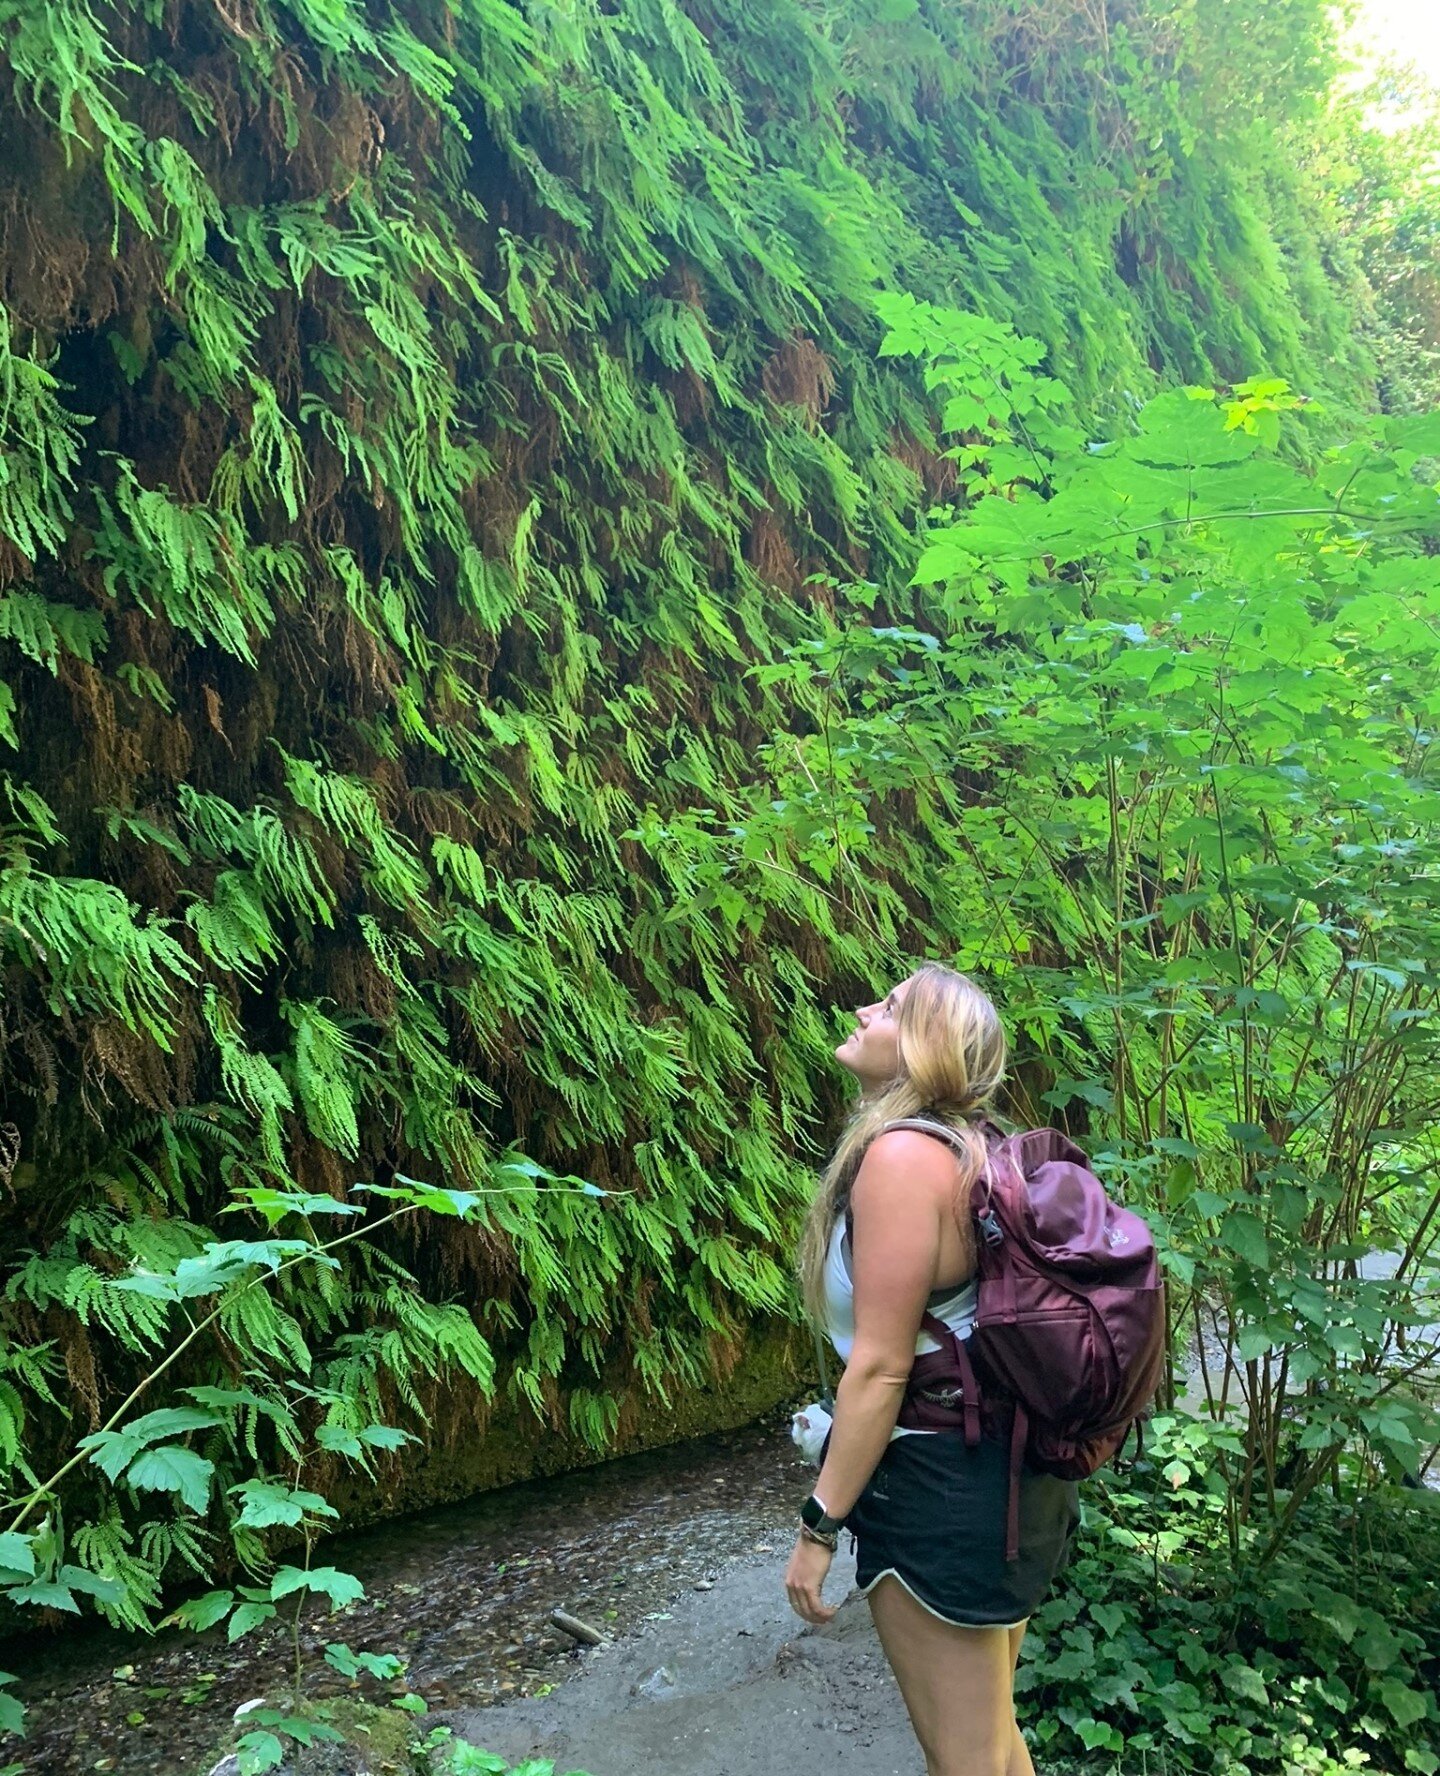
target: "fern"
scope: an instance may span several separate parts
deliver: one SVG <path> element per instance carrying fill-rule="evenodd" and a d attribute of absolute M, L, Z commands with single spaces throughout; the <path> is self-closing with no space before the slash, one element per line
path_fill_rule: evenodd
<path fill-rule="evenodd" d="M 262 580 L 239 571 L 246 552 L 233 515 L 221 516 L 203 508 L 185 507 L 170 497 L 167 489 L 143 489 L 130 462 L 121 460 L 112 493 L 95 492 L 100 521 L 95 550 L 104 564 L 104 586 L 113 598 L 128 595 L 148 617 L 162 616 L 199 641 L 212 641 L 249 664 L 256 664 L 255 643 L 274 627 L 275 612 Z"/>
<path fill-rule="evenodd" d="M 203 1003 L 206 1023 L 218 1050 L 224 1084 L 231 1097 L 256 1118 L 264 1162 L 282 1177 L 287 1176 L 283 1136 L 283 1118 L 294 1109 L 294 1100 L 285 1079 L 270 1060 L 249 1050 L 233 1011 L 211 987 L 206 990 Z"/>
<path fill-rule="evenodd" d="M 65 490 L 73 486 L 80 456 L 84 421 L 68 412 L 58 400 L 59 383 L 40 363 L 14 352 L 9 314 L 0 309 L 0 534 L 32 562 L 60 547 L 74 514 Z"/>
<path fill-rule="evenodd" d="M 295 1032 L 292 1069 L 298 1100 L 313 1135 L 349 1158 L 357 1154 L 359 1142 L 358 1115 L 359 1079 L 364 1060 L 361 1051 L 341 1027 L 322 1012 L 318 1004 L 282 1001 L 280 1010 Z"/>
<path fill-rule="evenodd" d="M 55 877 L 33 868 L 28 859 L 14 863 L 0 874 L 0 951 L 16 955 L 43 981 L 52 1009 L 115 1015 L 130 1029 L 144 1032 L 164 1051 L 171 1047 L 178 990 L 194 978 L 194 964 L 166 930 L 165 923 L 150 916 L 141 923 L 139 909 L 112 885 L 96 880 Z"/>
<path fill-rule="evenodd" d="M 428 883 L 422 866 L 410 846 L 392 836 L 377 806 L 372 792 L 363 784 L 326 771 L 302 759 L 294 758 L 281 749 L 288 786 L 296 802 L 344 843 L 363 847 L 369 864 L 369 879 L 379 897 L 401 910 L 418 908 Z"/>
<path fill-rule="evenodd" d="M 106 639 L 106 623 L 101 613 L 80 611 L 68 606 L 52 604 L 34 593 L 12 592 L 0 598 L 0 640 L 10 641 L 21 653 L 56 673 L 62 652 L 93 665 L 96 652 Z"/>
<path fill-rule="evenodd" d="M 215 878 L 212 901 L 195 901 L 186 909 L 185 922 L 194 932 L 203 954 L 220 970 L 256 982 L 261 969 L 281 956 L 282 947 L 256 877 L 252 871 L 222 870 Z"/>
<path fill-rule="evenodd" d="M 189 785 L 180 785 L 177 802 L 198 844 L 212 857 L 236 857 L 253 867 L 254 879 L 268 908 L 308 922 L 333 925 L 335 897 L 319 868 L 313 847 L 301 834 L 291 831 L 275 811 L 262 803 L 243 813 L 220 798 L 196 792 Z"/>

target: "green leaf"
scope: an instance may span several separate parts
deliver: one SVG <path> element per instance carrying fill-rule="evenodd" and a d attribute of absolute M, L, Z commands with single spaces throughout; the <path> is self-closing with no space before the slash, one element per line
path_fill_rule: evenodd
<path fill-rule="evenodd" d="M 1409 1727 L 1426 1716 L 1430 1706 L 1426 1696 L 1393 1678 L 1387 1678 L 1380 1681 L 1376 1687 L 1384 1704 L 1400 1727 Z"/>
<path fill-rule="evenodd" d="M 1440 455 L 1440 412 L 1386 416 L 1379 428 L 1390 446 L 1413 452 L 1421 456 Z"/>
<path fill-rule="evenodd" d="M 1082 1717 L 1073 1722 L 1073 1729 L 1088 1751 L 1104 1746 L 1110 1746 L 1115 1731 L 1107 1724 L 1088 1717 Z"/>
<path fill-rule="evenodd" d="M 79 1440 L 78 1448 L 88 1452 L 90 1461 L 101 1469 L 112 1482 L 118 1481 L 123 1472 L 140 1451 L 142 1444 L 122 1431 L 103 1431 L 89 1434 Z"/>
<path fill-rule="evenodd" d="M 124 1436 L 143 1445 L 190 1430 L 216 1427 L 225 1424 L 224 1416 L 196 1405 L 165 1408 L 153 1411 L 124 1425 L 121 1432 Z"/>
<path fill-rule="evenodd" d="M 204 1514 L 209 1504 L 210 1484 L 215 1464 L 192 1451 L 176 1445 L 166 1445 L 144 1451 L 130 1465 L 124 1476 L 135 1489 L 178 1493 L 187 1507 L 198 1514 Z"/>
<path fill-rule="evenodd" d="M 154 1273 L 141 1270 L 130 1276 L 112 1279 L 110 1286 L 115 1289 L 137 1294 L 161 1301 L 176 1302 L 182 1298 L 181 1289 L 171 1274 Z"/>
<path fill-rule="evenodd" d="M 37 1581 L 23 1587 L 6 1588 L 4 1594 L 11 1602 L 40 1607 L 51 1607 L 71 1613 L 79 1614 L 79 1606 L 68 1586 L 52 1581 Z"/>
<path fill-rule="evenodd" d="M 328 1597 L 333 1608 L 338 1609 L 365 1596 L 363 1584 L 354 1575 L 342 1572 L 332 1567 L 305 1569 L 294 1567 L 282 1567 L 271 1580 L 270 1595 L 275 1601 L 302 1589 Z"/>
<path fill-rule="evenodd" d="M 58 1577 L 61 1584 L 75 1591 L 91 1596 L 108 1605 L 113 1605 L 122 1601 L 126 1595 L 124 1585 L 112 1576 L 94 1572 L 86 1568 L 66 1564 L 61 1566 Z"/>
<path fill-rule="evenodd" d="M 323 1194 L 281 1190 L 266 1186 L 251 1186 L 237 1192 L 237 1200 L 227 1206 L 227 1212 L 242 1212 L 248 1208 L 254 1209 L 272 1226 L 291 1213 L 309 1217 L 320 1215 L 356 1216 L 365 1214 L 364 1206 Z"/>
<path fill-rule="evenodd" d="M 364 1448 L 357 1433 L 349 1428 L 338 1424 L 323 1424 L 317 1427 L 315 1434 L 317 1443 L 325 1450 L 351 1457 L 363 1457 Z"/>
<path fill-rule="evenodd" d="M 277 1613 L 272 1603 L 248 1601 L 240 1604 L 231 1616 L 227 1632 L 227 1639 L 232 1643 L 254 1628 L 275 1617 Z"/>
<path fill-rule="evenodd" d="M 1316 1615 L 1330 1627 L 1344 1643 L 1349 1644 L 1361 1624 L 1362 1616 L 1361 1607 L 1343 1593 L 1327 1592 L 1322 1600 L 1317 1599 L 1315 1606 Z"/>
<path fill-rule="evenodd" d="M 242 1498 L 242 1509 L 238 1522 L 244 1526 L 260 1529 L 277 1526 L 295 1526 L 300 1524 L 306 1514 L 334 1518 L 339 1514 L 322 1496 L 313 1492 L 256 1479 L 243 1482 L 231 1488 L 231 1493 Z"/>
<path fill-rule="evenodd" d="M 239 1741 L 237 1747 L 240 1776 L 258 1776 L 282 1763 L 284 1756 L 284 1745 L 272 1732 L 262 1729 L 246 1733 Z"/>
<path fill-rule="evenodd" d="M 1222 1683 L 1233 1694 L 1254 1702 L 1265 1709 L 1270 1707 L 1270 1698 L 1263 1679 L 1259 1673 L 1247 1664 L 1231 1662 L 1222 1667 L 1220 1674 Z"/>
<path fill-rule="evenodd" d="M 27 1710 L 24 1704 L 4 1687 L 0 1687 L 0 1733 L 20 1736 L 24 1735 Z M 16 1678 L 0 1672 L 0 1686 L 15 1682 Z M 23 1766 L 12 1766 L 20 1771 Z"/>
<path fill-rule="evenodd" d="M 409 1442 L 418 1440 L 412 1434 L 398 1427 L 376 1424 L 362 1427 L 357 1434 L 362 1443 L 374 1447 L 389 1450 L 399 1449 Z"/>
<path fill-rule="evenodd" d="M 1233 1210 L 1222 1223 L 1221 1236 L 1225 1245 L 1248 1263 L 1259 1269 L 1265 1269 L 1269 1263 L 1269 1248 L 1263 1224 L 1257 1215 L 1247 1210 Z"/>
<path fill-rule="evenodd" d="M 31 1537 L 12 1531 L 0 1533 L 0 1567 L 34 1576 L 36 1569 L 35 1557 Z"/>
<path fill-rule="evenodd" d="M 202 1631 L 215 1625 L 227 1615 L 235 1602 L 235 1594 L 228 1590 L 213 1590 L 197 1598 L 187 1600 L 179 1605 L 166 1620 L 196 1632 Z"/>
<path fill-rule="evenodd" d="M 354 1651 L 344 1643 L 327 1643 L 324 1654 L 326 1661 L 347 1678 L 356 1679 L 364 1673 L 384 1681 L 398 1676 L 404 1671 L 405 1661 L 396 1655 Z"/>
<path fill-rule="evenodd" d="M 1140 435 L 1128 448 L 1128 455 L 1138 462 L 1167 467 L 1233 464 L 1254 456 L 1259 439 L 1239 431 L 1227 431 L 1224 416 L 1215 403 L 1192 399 L 1184 390 L 1170 390 L 1151 399 L 1140 414 Z"/>

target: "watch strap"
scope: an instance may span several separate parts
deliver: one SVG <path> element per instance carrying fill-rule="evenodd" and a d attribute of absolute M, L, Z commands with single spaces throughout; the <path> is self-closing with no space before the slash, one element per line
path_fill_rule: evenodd
<path fill-rule="evenodd" d="M 844 1519 L 827 1515 L 822 1504 L 813 1493 L 803 1503 L 800 1510 L 800 1518 L 805 1527 L 822 1535 L 834 1535 L 843 1527 Z"/>

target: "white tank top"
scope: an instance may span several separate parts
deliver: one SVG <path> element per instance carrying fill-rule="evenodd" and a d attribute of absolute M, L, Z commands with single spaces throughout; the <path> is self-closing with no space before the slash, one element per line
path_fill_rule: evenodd
<path fill-rule="evenodd" d="M 855 1339 L 853 1284 L 850 1262 L 850 1242 L 843 1216 L 837 1220 L 828 1247 L 824 1279 L 827 1331 L 832 1344 L 842 1362 L 850 1361 Z M 973 1279 L 962 1287 L 933 1291 L 927 1302 L 928 1311 L 960 1338 L 968 1338 L 973 1329 L 978 1295 L 977 1284 Z M 940 1349 L 938 1342 L 922 1326 L 917 1333 L 915 1350 L 917 1357 Z M 935 1433 L 908 1430 L 896 1425 L 891 1439 L 902 1435 Z"/>

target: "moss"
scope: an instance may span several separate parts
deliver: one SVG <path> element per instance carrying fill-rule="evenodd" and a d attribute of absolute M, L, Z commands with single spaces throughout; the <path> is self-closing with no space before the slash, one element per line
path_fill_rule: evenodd
<path fill-rule="evenodd" d="M 454 1395 L 433 1413 L 438 1434 L 389 1464 L 379 1486 L 356 1481 L 349 1471 L 342 1472 L 327 1493 L 347 1525 L 358 1526 L 524 1481 L 589 1467 L 617 1456 L 634 1454 L 751 1423 L 797 1394 L 812 1379 L 813 1349 L 809 1337 L 788 1322 L 759 1322 L 746 1329 L 739 1356 L 727 1376 L 698 1387 L 673 1387 L 669 1404 L 654 1400 L 632 1415 L 609 1449 L 599 1452 L 579 1436 L 545 1423 L 501 1393 L 489 1415 L 477 1423 L 472 1399 L 465 1408 Z"/>
<path fill-rule="evenodd" d="M 374 1776 L 405 1776 L 427 1768 L 423 1755 L 417 1755 L 417 1742 L 424 1737 L 423 1717 L 347 1696 L 316 1703 L 303 1700 L 292 1709 L 296 1718 L 321 1721 L 344 1734 L 344 1745 L 321 1741 L 308 1750 L 292 1746 L 287 1755 L 286 1765 L 300 1776 L 338 1776 L 355 1768 L 355 1751 L 362 1752 L 364 1765 Z M 244 1728 L 243 1720 L 196 1770 L 194 1776 L 203 1776 L 232 1751 Z"/>

